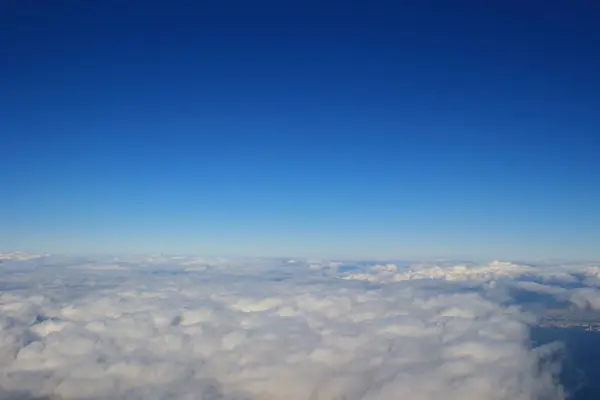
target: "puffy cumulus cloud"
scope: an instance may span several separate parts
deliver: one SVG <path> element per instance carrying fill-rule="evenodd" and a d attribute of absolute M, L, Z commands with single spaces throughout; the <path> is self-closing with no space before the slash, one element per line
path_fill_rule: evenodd
<path fill-rule="evenodd" d="M 124 269 L 122 262 L 86 264 L 86 268 L 52 266 L 28 269 L 28 278 L 0 269 L 0 279 L 11 289 L 0 293 L 0 385 L 6 393 L 26 393 L 32 396 L 67 399 L 105 398 L 110 399 L 203 399 L 378 400 L 410 398 L 416 400 L 523 399 L 564 399 L 551 364 L 551 348 L 529 349 L 528 324 L 531 320 L 516 307 L 507 307 L 473 293 L 425 290 L 409 281 L 372 285 L 366 282 L 338 279 L 337 275 L 323 272 L 340 269 L 338 264 L 248 260 L 228 263 L 200 262 L 191 265 L 188 259 L 146 262 Z M 377 273 L 398 273 L 394 266 L 376 267 Z"/>
<path fill-rule="evenodd" d="M 344 279 L 350 279 L 365 280 L 373 282 L 408 281 L 408 280 L 441 279 L 449 281 L 464 281 L 468 280 L 483 281 L 488 281 L 500 278 L 512 277 L 516 277 L 535 273 L 535 269 L 529 266 L 500 261 L 494 261 L 484 265 L 411 265 L 410 267 L 400 268 L 396 264 L 378 265 L 368 267 L 365 271 L 349 273 L 344 276 Z"/>
<path fill-rule="evenodd" d="M 565 288 L 537 283 L 538 282 L 526 281 L 518 281 L 514 283 L 514 287 L 524 290 L 536 293 L 547 294 L 558 296 L 568 294 L 569 290 Z"/>
<path fill-rule="evenodd" d="M 39 254 L 16 251 L 14 252 L 0 252 L 0 261 L 6 261 L 4 260 L 13 261 L 25 261 L 45 257 L 49 256 L 45 254 Z"/>
<path fill-rule="evenodd" d="M 571 291 L 570 301 L 574 304 L 580 308 L 586 309 L 587 308 L 596 310 L 600 310 L 600 290 L 590 287 L 584 288 L 578 288 Z"/>
<path fill-rule="evenodd" d="M 418 264 L 403 266 L 388 264 L 367 265 L 349 270 L 339 270 L 341 279 L 363 281 L 379 284 L 398 282 L 411 282 L 414 286 L 421 282 L 442 282 L 455 286 L 454 290 L 465 288 L 478 288 L 479 292 L 487 298 L 494 298 L 500 303 L 510 301 L 515 294 L 515 290 L 532 294 L 543 295 L 548 297 L 529 297 L 542 303 L 547 302 L 550 297 L 564 306 L 567 302 L 581 309 L 600 309 L 600 265 L 583 262 L 561 263 L 541 263 L 534 266 L 501 261 L 494 261 L 483 265 L 466 263 L 456 264 L 449 262 L 434 264 Z M 438 291 L 449 287 L 440 285 L 435 287 Z"/>
<path fill-rule="evenodd" d="M 600 286 L 600 267 L 589 263 L 567 263 L 528 265 L 502 261 L 493 261 L 486 264 L 463 263 L 459 264 L 448 262 L 433 264 L 411 264 L 404 266 L 393 264 L 382 264 L 361 266 L 350 270 L 340 270 L 340 277 L 349 280 L 360 280 L 379 283 L 406 281 L 442 280 L 448 282 L 481 284 L 501 282 L 521 282 L 517 285 L 521 289 L 535 292 L 559 295 L 564 293 L 564 287 L 591 286 Z"/>
<path fill-rule="evenodd" d="M 580 273 L 584 280 L 587 285 L 592 286 L 600 286 L 600 266 L 596 265 L 590 265 L 583 269 Z"/>

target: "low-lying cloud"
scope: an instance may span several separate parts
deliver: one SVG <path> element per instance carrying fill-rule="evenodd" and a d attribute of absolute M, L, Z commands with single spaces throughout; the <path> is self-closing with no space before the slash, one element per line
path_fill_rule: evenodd
<path fill-rule="evenodd" d="M 275 260 L 205 261 L 182 258 L 127 261 L 113 260 L 68 262 L 26 257 L 20 261 L 7 261 L 0 266 L 0 281 L 5 289 L 0 295 L 0 385 L 6 393 L 25 393 L 32 397 L 72 399 L 104 398 L 109 399 L 200 399 L 379 400 L 564 399 L 549 348 L 530 349 L 528 331 L 532 318 L 516 306 L 508 306 L 476 293 L 449 289 L 446 284 L 437 291 L 415 284 L 411 279 L 398 281 L 341 279 L 340 264 L 311 262 L 286 263 Z M 375 275 L 398 274 L 398 270 L 388 266 L 373 269 Z M 548 292 L 544 286 L 529 285 L 533 289 Z M 484 273 L 498 272 L 497 263 Z M 518 267 L 506 264 L 511 271 L 523 270 Z"/>

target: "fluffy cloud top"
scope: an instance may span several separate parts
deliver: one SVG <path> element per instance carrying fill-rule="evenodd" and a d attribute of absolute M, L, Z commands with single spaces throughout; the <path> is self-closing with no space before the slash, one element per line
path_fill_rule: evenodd
<path fill-rule="evenodd" d="M 155 260 L 61 263 L 45 261 L 44 268 L 34 268 L 36 260 L 1 266 L 0 281 L 5 289 L 0 295 L 0 385 L 6 393 L 72 399 L 106 398 L 111 399 L 203 399 L 378 400 L 410 398 L 414 400 L 559 399 L 565 397 L 554 379 L 556 370 L 546 360 L 548 349 L 529 349 L 527 317 L 516 307 L 507 307 L 473 293 L 424 290 L 410 281 L 373 285 L 361 281 L 338 279 L 341 275 L 325 273 L 323 268 L 338 269 L 339 264 L 294 263 L 260 260 L 233 262 L 181 259 Z M 373 270 L 378 274 L 397 274 L 397 268 L 386 266 Z"/>
<path fill-rule="evenodd" d="M 0 260 L 21 261 L 25 261 L 40 258 L 48 256 L 44 254 L 36 254 L 16 251 L 14 252 L 0 252 Z"/>
<path fill-rule="evenodd" d="M 365 280 L 373 282 L 405 281 L 410 280 L 437 279 L 441 279 L 449 281 L 462 281 L 471 280 L 484 281 L 508 277 L 515 277 L 532 273 L 533 269 L 528 266 L 499 261 L 494 261 L 488 264 L 472 266 L 470 265 L 452 265 L 448 266 L 432 265 L 414 265 L 404 268 L 399 268 L 396 264 L 376 265 L 368 268 L 363 272 L 347 274 L 343 279 L 350 279 Z"/>

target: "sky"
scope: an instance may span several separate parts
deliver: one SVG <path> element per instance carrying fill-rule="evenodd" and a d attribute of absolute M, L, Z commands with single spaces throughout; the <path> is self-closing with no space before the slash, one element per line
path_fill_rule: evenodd
<path fill-rule="evenodd" d="M 449 257 L 516 258 L 599 258 L 600 222 L 600 114 L 600 7 L 591 1 L 507 2 L 483 5 L 476 2 L 336 2 L 229 2 L 5 1 L 0 6 L 0 185 L 0 248 L 60 252 L 159 252 L 233 255 L 422 258 Z"/>

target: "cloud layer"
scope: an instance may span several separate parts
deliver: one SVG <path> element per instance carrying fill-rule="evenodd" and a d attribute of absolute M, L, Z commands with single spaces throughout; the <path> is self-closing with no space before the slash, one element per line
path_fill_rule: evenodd
<path fill-rule="evenodd" d="M 131 261 L 113 260 L 70 260 L 41 257 L 18 262 L 9 260 L 2 264 L 0 304 L 0 385 L 5 392 L 69 399 L 101 398 L 116 399 L 203 399 L 378 400 L 410 398 L 414 400 L 491 399 L 560 399 L 565 397 L 555 379 L 556 369 L 549 348 L 529 349 L 528 327 L 532 318 L 516 307 L 503 305 L 479 294 L 449 287 L 445 282 L 426 288 L 410 280 L 382 284 L 346 279 L 338 263 L 282 262 L 275 260 L 242 260 L 238 261 L 158 258 Z M 379 267 L 377 274 L 390 272 Z"/>

